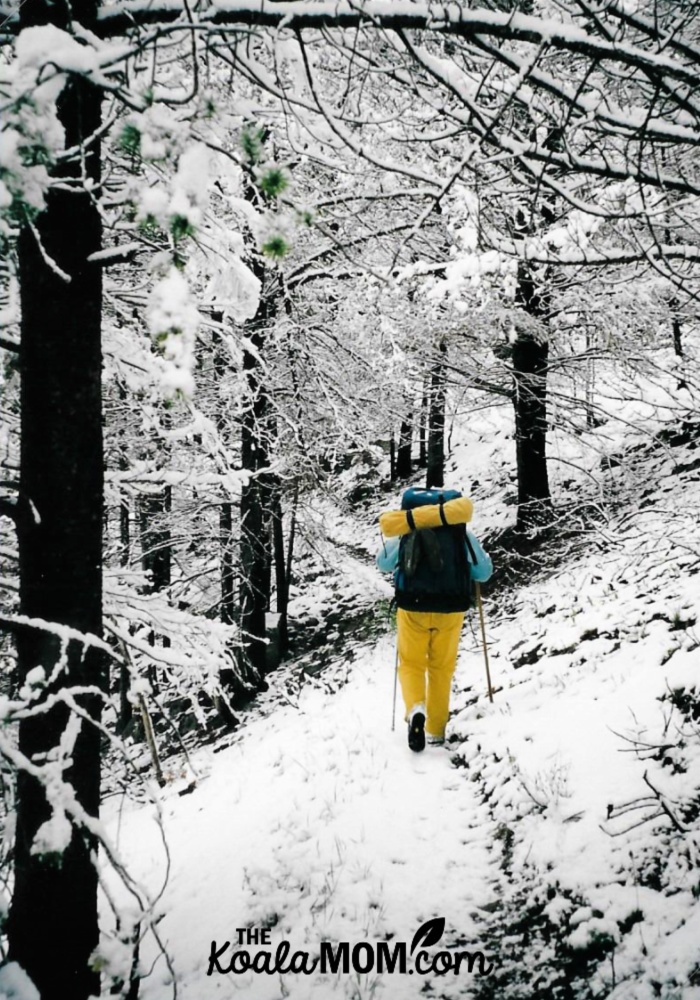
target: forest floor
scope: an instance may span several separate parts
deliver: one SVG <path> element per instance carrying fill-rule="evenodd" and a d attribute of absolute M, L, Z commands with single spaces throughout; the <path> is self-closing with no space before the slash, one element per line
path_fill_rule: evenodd
<path fill-rule="evenodd" d="M 495 700 L 486 699 L 483 652 L 476 620 L 464 628 L 446 747 L 408 751 L 400 703 L 391 729 L 395 653 L 390 625 L 377 609 L 373 631 L 349 647 L 343 636 L 330 637 L 324 669 L 312 674 L 293 662 L 278 671 L 235 735 L 170 763 L 169 783 L 150 800 L 112 795 L 103 816 L 120 854 L 154 899 L 158 935 L 170 954 L 170 967 L 149 935 L 142 947 L 142 1000 L 165 1000 L 173 995 L 173 971 L 181 1000 L 347 997 L 543 1000 L 700 1000 L 700 704 L 698 692 L 700 577 L 700 437 L 698 425 L 673 418 L 635 434 L 606 432 L 603 462 L 599 451 L 582 480 L 596 479 L 586 496 L 587 517 L 576 518 L 585 491 L 575 476 L 562 517 L 570 542 L 533 557 L 529 579 L 485 596 Z M 484 432 L 468 451 L 472 479 L 478 473 L 484 525 L 494 532 L 507 523 L 509 511 L 492 500 L 507 466 L 502 441 Z M 379 537 L 339 522 L 336 529 L 364 545 L 366 561 L 347 553 L 348 588 L 380 608 L 390 591 L 368 558 Z M 277 972 L 237 971 L 257 955 L 272 959 L 285 941 L 300 964 L 347 944 L 351 967 Z M 452 482 L 465 482 L 467 444 L 453 449 Z M 408 958 L 404 972 L 386 965 L 403 948 Z M 460 952 L 465 955 L 459 970 L 440 973 Z M 119 957 L 105 938 L 105 957 Z"/>
<path fill-rule="evenodd" d="M 433 917 L 445 917 L 447 940 L 475 938 L 474 910 L 491 899 L 487 877 L 492 826 L 464 772 L 453 768 L 448 751 L 436 748 L 419 755 L 409 752 L 399 708 L 395 733 L 391 731 L 394 651 L 389 637 L 367 655 L 356 657 L 345 683 L 336 664 L 333 690 L 310 680 L 291 704 L 247 723 L 234 744 L 216 753 L 210 750 L 193 754 L 197 783 L 191 794 L 179 795 L 184 779 L 176 780 L 161 799 L 171 865 L 168 886 L 160 905 L 165 914 L 160 931 L 171 949 L 183 998 L 242 996 L 254 998 L 327 996 L 335 984 L 341 995 L 369 997 L 382 979 L 384 996 L 406 996 L 405 976 L 293 974 L 279 976 L 208 973 L 211 941 L 237 943 L 238 928 L 270 928 L 270 951 L 285 939 L 296 949 L 318 954 L 321 942 L 411 941 L 419 926 Z M 119 849 L 135 861 L 141 876 L 152 880 L 157 867 L 164 874 L 162 846 L 149 808 L 130 809 L 122 821 Z M 170 996 L 163 962 L 142 986 L 143 998 Z M 225 951 L 217 967 L 230 966 L 231 948 Z M 472 670 L 480 665 L 473 653 Z"/>

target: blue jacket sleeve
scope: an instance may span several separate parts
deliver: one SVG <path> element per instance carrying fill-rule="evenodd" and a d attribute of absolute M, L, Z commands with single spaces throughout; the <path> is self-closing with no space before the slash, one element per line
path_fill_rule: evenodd
<path fill-rule="evenodd" d="M 376 557 L 376 565 L 380 571 L 388 573 L 394 571 L 398 563 L 398 558 L 400 539 L 399 537 L 393 537 L 384 541 L 383 545 Z"/>
<path fill-rule="evenodd" d="M 473 533 L 468 530 L 467 534 L 477 561 L 473 562 L 471 553 L 467 547 L 469 561 L 471 566 L 472 578 L 475 582 L 486 582 L 491 577 L 493 570 L 492 562 L 489 556 L 483 549 L 479 541 Z M 376 565 L 381 572 L 390 573 L 394 571 L 398 563 L 398 557 L 400 541 L 399 536 L 385 540 L 376 558 Z"/>
<path fill-rule="evenodd" d="M 476 558 L 476 563 L 473 562 L 471 553 L 468 546 L 468 553 L 471 566 L 472 579 L 479 583 L 488 581 L 491 576 L 493 571 L 493 567 L 491 559 L 483 549 L 480 543 L 474 534 L 468 530 L 467 534 Z"/>

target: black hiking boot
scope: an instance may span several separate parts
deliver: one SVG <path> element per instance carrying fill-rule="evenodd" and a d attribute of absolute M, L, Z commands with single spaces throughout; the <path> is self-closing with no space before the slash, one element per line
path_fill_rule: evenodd
<path fill-rule="evenodd" d="M 425 747 L 425 717 L 423 713 L 419 711 L 413 714 L 408 724 L 408 745 L 411 750 L 415 752 L 423 751 Z"/>

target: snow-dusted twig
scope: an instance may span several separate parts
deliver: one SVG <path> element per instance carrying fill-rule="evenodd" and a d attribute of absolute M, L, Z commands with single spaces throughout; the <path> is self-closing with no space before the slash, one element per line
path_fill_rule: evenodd
<path fill-rule="evenodd" d="M 688 829 L 678 818 L 670 806 L 669 801 L 652 783 L 648 776 L 648 772 L 645 771 L 643 777 L 644 782 L 651 789 L 659 803 L 662 810 L 667 816 L 676 830 L 682 833 L 687 833 Z"/>
<path fill-rule="evenodd" d="M 39 233 L 34 224 L 35 223 L 29 222 L 28 225 L 36 241 L 37 247 L 44 262 L 50 270 L 68 284 L 72 281 L 72 277 L 60 268 L 60 267 L 46 251 L 44 247 Z"/>

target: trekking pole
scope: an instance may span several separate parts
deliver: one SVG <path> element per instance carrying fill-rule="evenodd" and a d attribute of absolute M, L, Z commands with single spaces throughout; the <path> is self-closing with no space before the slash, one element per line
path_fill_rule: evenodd
<path fill-rule="evenodd" d="M 394 680 L 393 699 L 392 722 L 392 733 L 395 729 L 396 702 L 397 694 L 398 668 L 399 661 L 398 648 L 398 640 L 397 638 Z"/>
<path fill-rule="evenodd" d="M 487 647 L 483 607 L 480 585 L 477 581 L 475 587 L 478 606 L 484 653 L 489 700 L 493 704 L 493 691 L 491 683 L 490 671 Z"/>

